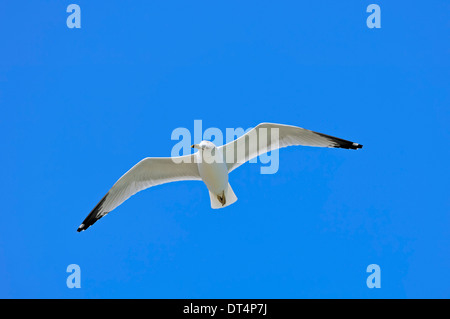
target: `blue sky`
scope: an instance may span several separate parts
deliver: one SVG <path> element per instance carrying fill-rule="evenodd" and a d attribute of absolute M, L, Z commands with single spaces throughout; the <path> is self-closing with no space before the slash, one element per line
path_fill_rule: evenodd
<path fill-rule="evenodd" d="M 450 297 L 449 120 L 450 33 L 448 21 L 449 1 L 377 1 L 381 8 L 381 30 L 366 27 L 368 1 L 132 1 L 76 1 L 81 9 L 81 29 L 68 29 L 66 7 L 72 2 L 56 1 L 1 1 L 0 6 L 0 90 L 2 151 L 0 259 L 0 298 L 446 298 Z M 193 129 L 195 119 L 203 120 L 203 128 L 248 128 L 264 121 L 295 125 L 365 144 L 361 151 L 299 147 L 280 150 L 280 169 L 275 175 L 261 175 L 257 164 L 245 164 L 230 174 L 230 182 L 239 200 L 227 209 L 211 211 L 207 189 L 201 182 L 171 183 L 140 192 L 84 233 L 76 233 L 77 227 L 118 178 L 142 158 L 149 156 L 168 156 L 176 142 L 170 138 L 175 127 Z M 78 264 L 81 269 L 81 289 L 68 289 L 66 283 L 68 264 Z M 366 266 L 375 263 L 381 267 L 381 289 L 368 289 Z"/>

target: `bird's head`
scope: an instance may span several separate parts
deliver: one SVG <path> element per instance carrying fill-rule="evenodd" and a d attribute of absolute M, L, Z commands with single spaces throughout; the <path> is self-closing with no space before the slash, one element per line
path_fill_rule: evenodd
<path fill-rule="evenodd" d="M 198 144 L 194 144 L 190 147 L 192 148 L 196 148 L 196 149 L 204 151 L 205 150 L 211 150 L 215 149 L 216 146 L 211 142 L 205 140 Z"/>

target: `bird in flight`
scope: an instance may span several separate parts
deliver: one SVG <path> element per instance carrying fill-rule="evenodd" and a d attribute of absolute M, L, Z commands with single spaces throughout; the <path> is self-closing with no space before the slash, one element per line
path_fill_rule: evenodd
<path fill-rule="evenodd" d="M 85 230 L 120 205 L 130 197 L 138 192 L 153 186 L 176 181 L 199 180 L 205 183 L 209 191 L 211 207 L 215 209 L 226 207 L 238 201 L 228 181 L 228 174 L 244 163 L 256 157 L 273 150 L 296 145 L 332 148 L 357 149 L 362 148 L 361 144 L 294 126 L 269 123 L 261 123 L 237 139 L 217 148 L 211 141 L 204 141 L 191 146 L 199 151 L 189 155 L 174 157 L 149 157 L 142 160 L 135 165 L 118 180 L 88 215 L 76 231 L 80 232 Z"/>

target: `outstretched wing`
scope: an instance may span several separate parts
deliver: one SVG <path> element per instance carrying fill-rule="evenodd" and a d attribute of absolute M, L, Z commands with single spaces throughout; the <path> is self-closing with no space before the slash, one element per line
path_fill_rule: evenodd
<path fill-rule="evenodd" d="M 261 123 L 251 130 L 237 139 L 221 147 L 229 172 L 230 172 L 251 159 L 272 150 L 289 146 L 299 145 L 308 146 L 337 148 L 354 149 L 362 148 L 361 144 L 355 143 L 342 139 L 302 128 L 294 126 L 270 123 Z"/>
<path fill-rule="evenodd" d="M 201 180 L 198 170 L 197 164 L 194 159 L 195 155 L 190 155 L 171 158 L 146 158 L 142 160 L 133 167 L 119 179 L 90 213 L 79 227 L 78 232 L 85 230 L 101 218 L 117 207 L 130 197 L 138 192 L 153 186 L 176 181 L 189 180 Z"/>

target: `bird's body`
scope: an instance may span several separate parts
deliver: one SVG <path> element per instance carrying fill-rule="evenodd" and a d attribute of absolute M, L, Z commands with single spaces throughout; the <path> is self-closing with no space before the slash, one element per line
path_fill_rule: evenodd
<path fill-rule="evenodd" d="M 204 141 L 199 144 L 200 151 L 196 153 L 196 160 L 200 176 L 207 187 L 209 191 L 213 192 L 215 195 L 219 195 L 226 190 L 228 183 L 228 170 L 225 161 L 218 161 L 214 159 L 212 155 L 205 152 L 200 148 L 204 145 L 208 145 L 212 147 L 216 147 L 212 142 Z M 221 150 L 217 149 L 218 152 L 220 152 L 217 156 L 223 157 Z"/>
<path fill-rule="evenodd" d="M 198 149 L 197 153 L 179 157 L 157 158 L 146 158 L 139 162 L 120 178 L 90 213 L 79 227 L 78 231 L 85 230 L 137 192 L 156 185 L 177 181 L 190 180 L 198 180 L 203 181 L 209 190 L 211 205 L 214 209 L 227 207 L 238 200 L 230 185 L 228 177 L 229 173 L 244 163 L 264 153 L 284 147 L 297 145 L 352 149 L 360 149 L 363 145 L 324 134 L 293 126 L 269 123 L 262 123 L 257 126 L 239 138 L 227 144 L 218 147 L 208 140 L 191 146 Z"/>
<path fill-rule="evenodd" d="M 197 162 L 199 174 L 209 191 L 211 204 L 211 208 L 215 209 L 219 208 L 223 208 L 230 205 L 235 202 L 237 198 L 228 182 L 228 168 L 226 164 L 226 160 L 222 149 L 215 146 L 212 142 L 206 141 L 202 141 L 201 143 L 192 145 L 192 148 L 196 148 L 200 150 L 195 155 L 195 161 Z"/>

